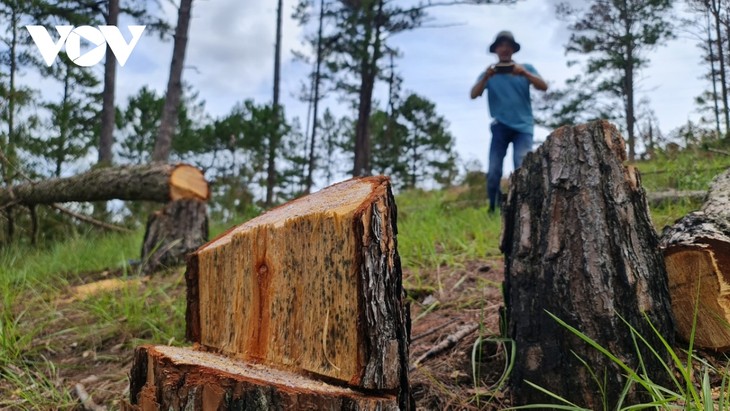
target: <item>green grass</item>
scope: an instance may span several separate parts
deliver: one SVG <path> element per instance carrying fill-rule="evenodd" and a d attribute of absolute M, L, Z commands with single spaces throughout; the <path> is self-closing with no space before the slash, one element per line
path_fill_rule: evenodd
<path fill-rule="evenodd" d="M 0 280 L 4 283 L 11 282 L 17 284 L 32 282 L 53 283 L 71 278 L 81 273 L 90 272 L 108 268 L 119 268 L 124 266 L 129 259 L 139 258 L 142 236 L 142 230 L 131 234 L 116 233 L 79 235 L 43 248 L 35 249 L 29 246 L 11 246 L 0 250 Z"/>
<path fill-rule="evenodd" d="M 660 152 L 650 161 L 640 161 L 635 163 L 641 174 L 642 184 L 647 191 L 664 191 L 669 189 L 682 190 L 708 190 L 710 181 L 713 177 L 730 167 L 730 156 L 715 153 L 699 148 L 695 148 L 672 153 Z"/>
<path fill-rule="evenodd" d="M 398 212 L 398 247 L 404 267 L 414 269 L 438 267 L 439 265 L 459 263 L 469 259 L 482 259 L 486 257 L 497 257 L 501 254 L 499 250 L 501 219 L 499 214 L 488 214 L 485 201 L 482 206 L 466 206 L 456 201 L 456 195 L 443 191 L 434 191 L 428 192 L 416 190 L 406 192 L 396 197 Z"/>

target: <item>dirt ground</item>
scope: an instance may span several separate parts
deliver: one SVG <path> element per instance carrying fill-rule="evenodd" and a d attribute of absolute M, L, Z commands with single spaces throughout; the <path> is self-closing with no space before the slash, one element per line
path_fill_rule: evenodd
<path fill-rule="evenodd" d="M 503 277 L 503 264 L 501 260 L 468 261 L 456 267 L 443 266 L 432 272 L 420 272 L 418 277 L 428 279 L 430 285 L 419 288 L 406 288 L 411 311 L 412 326 L 410 352 L 410 361 L 413 365 L 426 353 L 461 330 L 468 329 L 468 333 L 454 345 L 421 360 L 412 369 L 410 375 L 411 387 L 418 409 L 429 410 L 461 410 L 502 408 L 504 404 L 500 388 L 496 386 L 505 368 L 504 346 L 491 340 L 499 334 L 499 309 L 502 303 L 501 284 Z M 80 340 L 75 333 L 63 331 L 86 325 L 92 320 L 89 315 L 73 305 L 73 300 L 98 291 L 111 291 L 124 285 L 121 279 L 122 272 L 106 271 L 81 275 L 82 280 L 72 283 L 56 303 L 59 318 L 43 333 L 47 338 L 36 343 L 45 345 L 44 356 L 57 367 L 49 383 L 73 390 L 80 384 L 96 404 L 111 410 L 120 408 L 122 399 L 126 399 L 129 391 L 128 373 L 131 368 L 133 339 L 145 336 L 119 335 L 117 330 L 98 330 L 91 339 Z M 172 289 L 173 298 L 185 299 L 185 289 L 181 270 L 126 281 L 142 282 L 144 286 L 175 282 L 181 285 Z M 404 275 L 406 285 L 411 274 L 406 271 Z M 476 345 L 478 338 L 485 342 Z"/>
<path fill-rule="evenodd" d="M 479 326 L 476 330 L 468 334 L 451 348 L 447 349 L 430 359 L 422 361 L 410 374 L 411 389 L 418 408 L 425 410 L 444 410 L 499 409 L 507 405 L 503 396 L 503 388 L 498 383 L 506 368 L 505 346 L 495 340 L 500 334 L 500 317 L 499 312 L 503 300 L 501 288 L 504 273 L 502 260 L 467 261 L 461 268 L 440 267 L 444 273 L 430 273 L 429 277 L 444 279 L 440 288 L 411 302 L 412 328 L 410 351 L 411 365 L 425 353 L 459 331 L 470 326 Z M 427 310 L 438 300 L 436 309 Z M 485 342 L 476 345 L 478 339 Z"/>

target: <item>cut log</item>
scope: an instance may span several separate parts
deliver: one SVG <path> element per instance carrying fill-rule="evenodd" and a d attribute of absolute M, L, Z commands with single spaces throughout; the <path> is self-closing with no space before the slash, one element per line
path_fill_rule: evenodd
<path fill-rule="evenodd" d="M 191 349 L 165 346 L 141 346 L 136 349 L 131 374 L 130 402 L 123 405 L 123 409 L 131 411 L 156 410 L 371 410 L 398 410 L 398 398 L 393 395 L 375 395 L 329 384 L 289 372 L 273 369 L 257 364 L 252 364 L 211 353 Z"/>
<path fill-rule="evenodd" d="M 680 219 L 672 226 L 665 229 L 662 235 L 660 245 L 664 253 L 668 276 L 673 309 L 676 320 L 678 334 L 687 341 L 691 338 L 693 323 L 696 327 L 694 341 L 696 347 L 725 351 L 730 349 L 730 168 L 714 179 L 707 194 L 706 201 L 699 211 L 695 211 Z M 697 308 L 697 316 L 695 322 L 695 308 Z"/>
<path fill-rule="evenodd" d="M 703 191 L 692 190 L 688 191 L 670 190 L 669 191 L 655 192 L 649 192 L 646 194 L 648 203 L 649 203 L 650 207 L 654 208 L 683 201 L 690 201 L 698 203 L 703 201 L 706 193 Z"/>
<path fill-rule="evenodd" d="M 404 309 L 401 270 L 396 241 L 396 210 L 388 179 L 384 177 L 369 177 L 346 181 L 281 206 L 229 231 L 201 248 L 191 256 L 186 275 L 188 288 L 187 337 L 206 349 L 254 363 L 259 363 L 301 374 L 316 375 L 338 384 L 363 389 L 397 394 L 401 409 L 408 409 L 408 345 L 409 327 L 408 310 Z"/>
<path fill-rule="evenodd" d="M 672 342 L 674 334 L 666 273 L 638 173 L 633 167 L 622 165 L 626 158 L 624 141 L 615 127 L 603 120 L 584 125 L 561 128 L 552 133 L 536 152 L 528 154 L 521 167 L 512 175 L 509 193 L 503 209 L 503 235 L 501 247 L 505 255 L 505 282 L 504 287 L 508 334 L 517 346 L 510 381 L 514 404 L 555 403 L 554 399 L 529 386 L 525 381 L 530 381 L 580 406 L 590 409 L 604 409 L 604 396 L 608 409 L 614 409 L 626 382 L 625 371 L 550 317 L 549 312 L 587 335 L 635 370 L 645 370 L 651 380 L 661 386 L 671 387 L 671 377 L 653 354 L 640 343 L 640 358 L 625 320 L 644 337 L 668 364 L 669 358 L 661 342 L 646 320 L 645 315 L 666 340 Z M 638 384 L 633 384 L 627 393 L 623 407 L 646 399 L 639 391 Z M 588 364 L 604 386 L 604 395 L 583 362 Z"/>
<path fill-rule="evenodd" d="M 102 168 L 97 169 L 68 178 L 54 178 L 36 182 L 20 184 L 9 188 L 0 189 L 0 209 L 16 203 L 28 205 L 60 203 L 67 202 L 104 201 L 116 199 L 127 200 L 165 202 L 187 198 L 193 198 L 205 201 L 210 197 L 209 189 L 202 172 L 198 169 L 189 165 L 152 164 L 148 165 Z"/>
<path fill-rule="evenodd" d="M 184 264 L 189 253 L 193 252 L 208 241 L 208 226 L 207 207 L 205 202 L 194 199 L 184 199 L 170 202 L 161 210 L 154 213 L 149 217 L 143 242 L 141 255 L 142 273 L 150 273 L 165 268 Z"/>

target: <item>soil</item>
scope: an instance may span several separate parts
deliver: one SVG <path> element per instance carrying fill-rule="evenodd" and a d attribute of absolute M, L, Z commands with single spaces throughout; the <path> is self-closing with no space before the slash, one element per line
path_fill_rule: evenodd
<path fill-rule="evenodd" d="M 406 287 L 411 313 L 412 326 L 410 352 L 411 364 L 428 351 L 464 327 L 480 326 L 451 347 L 423 360 L 413 368 L 410 375 L 411 387 L 418 410 L 448 410 L 495 409 L 504 407 L 503 388 L 496 386 L 505 368 L 505 350 L 501 343 L 492 340 L 499 335 L 499 310 L 502 303 L 501 283 L 503 278 L 503 264 L 501 260 L 467 261 L 457 267 L 442 266 L 431 272 L 421 270 L 418 274 L 419 279 L 427 279 L 428 284 L 420 287 Z M 121 271 L 107 271 L 78 276 L 55 302 L 59 318 L 42 333 L 46 336 L 33 344 L 45 346 L 43 355 L 56 366 L 56 371 L 50 380 L 53 384 L 66 387 L 74 392 L 76 384 L 81 384 L 95 404 L 111 409 L 120 409 L 122 400 L 127 400 L 129 389 L 128 374 L 131 368 L 133 348 L 141 336 L 119 335 L 118 330 L 99 331 L 91 338 L 80 339 L 74 332 L 64 331 L 87 325 L 91 320 L 89 315 L 73 305 L 73 301 L 96 291 L 107 291 L 124 286 L 125 281 L 141 283 L 141 287 L 174 283 L 180 286 L 168 289 L 174 298 L 185 299 L 183 269 L 146 277 L 123 279 Z M 404 284 L 411 284 L 412 273 L 405 271 Z M 473 354 L 475 358 L 476 370 L 472 366 Z M 0 392 L 7 392 L 2 386 L 0 380 Z M 479 338 L 484 343 L 476 344 Z"/>
<path fill-rule="evenodd" d="M 506 368 L 505 348 L 502 343 L 495 341 L 500 335 L 500 309 L 503 301 L 501 287 L 504 273 L 502 260 L 467 261 L 463 266 L 458 268 L 443 266 L 435 273 L 418 273 L 423 277 L 442 280 L 431 293 L 422 293 L 412 298 L 411 309 L 412 326 L 410 354 L 412 364 L 429 350 L 459 330 L 470 325 L 479 325 L 478 329 L 468 335 L 453 346 L 430 359 L 422 361 L 410 374 L 411 389 L 419 410 L 442 410 L 499 409 L 505 407 L 504 386 L 499 386 L 499 381 Z M 409 275 L 407 271 L 404 275 L 407 281 Z"/>

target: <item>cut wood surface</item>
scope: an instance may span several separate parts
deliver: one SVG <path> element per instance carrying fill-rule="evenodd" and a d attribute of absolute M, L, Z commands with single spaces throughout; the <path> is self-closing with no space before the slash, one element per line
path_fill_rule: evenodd
<path fill-rule="evenodd" d="M 189 339 L 210 350 L 248 361 L 304 374 L 321 376 L 337 383 L 380 392 L 399 392 L 402 409 L 407 408 L 408 312 L 403 305 L 400 261 L 397 253 L 395 205 L 388 179 L 384 177 L 369 177 L 346 181 L 283 205 L 231 230 L 202 247 L 190 257 L 186 275 L 188 286 L 187 333 Z"/>
<path fill-rule="evenodd" d="M 690 340 L 696 306 L 698 311 L 694 339 L 694 344 L 699 347 L 725 351 L 730 349 L 730 271 L 730 169 L 715 178 L 711 184 L 704 203 L 699 211 L 692 212 L 664 230 L 660 245 L 664 252 L 674 313 L 679 335 L 686 340 Z"/>
<path fill-rule="evenodd" d="M 189 253 L 193 252 L 208 241 L 208 227 L 207 206 L 205 202 L 195 199 L 180 199 L 169 203 L 162 209 L 149 216 L 142 247 L 141 257 L 142 271 L 147 274 L 160 269 L 184 264 Z"/>
<path fill-rule="evenodd" d="M 16 204 L 23 204 L 27 205 L 90 201 L 125 200 L 165 202 L 183 198 L 195 198 L 206 202 L 210 195 L 208 185 L 200 169 L 184 164 L 155 164 L 147 165 L 101 168 L 67 178 L 56 178 L 20 184 L 0 189 L 0 207 Z"/>
<path fill-rule="evenodd" d="M 512 175 L 509 192 L 503 210 L 503 237 L 501 246 L 505 256 L 505 283 L 504 288 L 508 336 L 515 341 L 516 349 L 510 380 L 513 405 L 557 402 L 553 398 L 529 386 L 527 380 L 586 409 L 615 409 L 627 382 L 624 370 L 552 318 L 550 313 L 584 333 L 632 368 L 647 373 L 652 382 L 664 386 L 671 386 L 672 382 L 659 359 L 640 342 L 638 352 L 625 321 L 654 347 L 662 360 L 669 363 L 669 357 L 647 318 L 664 338 L 671 343 L 674 333 L 667 280 L 656 233 L 650 219 L 638 172 L 631 166 L 625 166 L 626 155 L 624 141 L 616 128 L 608 122 L 598 121 L 588 124 L 556 129 L 536 152 L 528 154 L 520 168 Z M 644 402 L 637 384 L 632 384 L 626 393 L 622 406 Z M 600 381 L 602 393 L 585 365 L 589 365 Z"/>
<path fill-rule="evenodd" d="M 366 394 L 350 389 L 329 384 L 293 373 L 228 358 L 221 355 L 192 349 L 166 346 L 141 346 L 136 349 L 131 374 L 129 403 L 123 404 L 123 408 L 130 411 L 157 410 L 334 410 L 399 410 L 398 397 L 389 394 L 380 395 Z"/>

